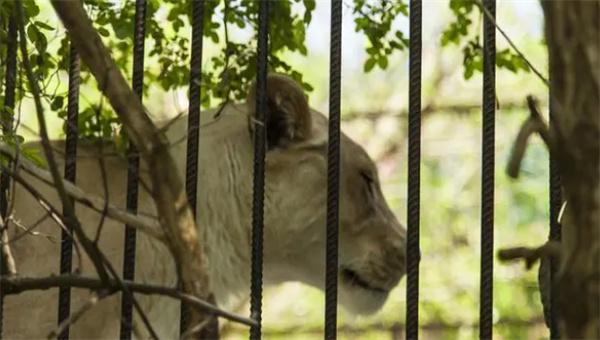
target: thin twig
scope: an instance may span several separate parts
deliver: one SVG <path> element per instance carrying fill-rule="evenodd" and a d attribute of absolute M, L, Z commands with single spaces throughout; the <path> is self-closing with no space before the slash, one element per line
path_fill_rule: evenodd
<path fill-rule="evenodd" d="M 193 327 L 190 328 L 180 335 L 180 339 L 185 339 L 189 337 L 193 334 L 195 334 L 201 331 L 211 322 L 212 318 L 207 318 L 203 320 L 198 324 Z"/>
<path fill-rule="evenodd" d="M 7 219 L 9 223 L 11 222 L 19 229 L 23 230 L 22 232 L 17 234 L 10 238 L 6 244 L 10 244 L 17 241 L 26 235 L 39 236 L 44 237 L 51 241 L 51 242 L 56 243 L 56 239 L 54 237 L 37 232 L 35 229 L 42 224 L 45 220 L 51 217 L 47 211 L 44 215 L 30 226 L 26 227 L 14 218 L 11 214 Z M 4 240 L 1 244 L 5 244 Z"/>
<path fill-rule="evenodd" d="M 118 280 L 111 279 L 106 283 L 94 278 L 83 277 L 78 275 L 67 274 L 40 278 L 14 277 L 4 276 L 0 277 L 0 282 L 3 288 L 3 294 L 10 295 L 32 290 L 45 290 L 58 287 L 71 287 L 95 290 L 103 289 L 121 291 Z M 126 287 L 132 292 L 147 295 L 157 295 L 166 296 L 183 301 L 213 315 L 231 320 L 249 326 L 257 325 L 256 321 L 252 319 L 237 315 L 221 309 L 216 306 L 194 296 L 183 293 L 174 288 L 150 284 L 140 283 L 126 280 L 122 280 L 122 285 Z"/>
<path fill-rule="evenodd" d="M 509 177 L 517 179 L 519 175 L 521 163 L 524 157 L 528 144 L 529 137 L 535 133 L 538 133 L 550 151 L 554 150 L 553 140 L 551 136 L 549 128 L 543 119 L 536 105 L 535 100 L 532 96 L 528 96 L 527 101 L 530 112 L 530 116 L 523 124 L 515 140 L 507 166 L 506 171 Z"/>
<path fill-rule="evenodd" d="M 6 271 L 8 275 L 16 275 L 17 273 L 16 264 L 9 245 L 8 242 L 8 230 L 7 226 L 4 221 L 1 215 L 0 218 L 0 235 L 2 241 L 1 250 L 1 260 L 0 264 Z"/>
<path fill-rule="evenodd" d="M 160 240 L 164 240 L 164 234 L 160 228 L 160 224 L 155 220 L 148 217 L 132 214 L 116 207 L 99 197 L 85 193 L 83 190 L 67 181 L 60 179 L 63 184 L 65 189 L 69 196 L 73 197 L 76 201 L 98 212 L 102 213 L 107 204 L 106 212 L 110 218 L 126 224 Z M 39 168 L 25 159 L 21 159 L 19 163 L 19 168 L 23 170 L 47 184 L 52 185 L 54 184 L 50 173 Z M 13 149 L 3 143 L 0 143 L 0 152 L 9 157 L 13 157 L 15 153 Z M 10 171 L 11 174 L 16 175 L 14 172 Z M 4 169 L 5 165 L 0 165 Z"/>
<path fill-rule="evenodd" d="M 130 298 L 136 311 L 137 311 L 144 325 L 149 332 L 152 339 L 159 340 L 158 334 L 157 334 L 149 320 L 146 314 L 141 307 L 137 299 L 133 294 L 129 287 L 125 285 L 119 276 L 111 262 L 105 257 L 103 253 L 100 253 L 102 260 L 108 271 L 114 280 L 115 280 L 118 287 L 126 297 Z"/>
<path fill-rule="evenodd" d="M 101 178 L 103 186 L 104 196 L 105 203 L 102 209 L 101 219 L 97 228 L 96 234 L 94 239 L 94 243 L 98 245 L 103 228 L 107 213 L 110 198 L 109 197 L 108 181 L 106 171 L 105 163 L 103 157 L 98 157 L 98 160 L 101 174 Z M 103 153 L 103 141 L 100 134 L 97 139 L 98 152 L 101 154 Z M 102 107 L 104 97 L 101 97 L 100 108 L 95 111 L 97 123 L 100 124 L 100 110 Z"/>
<path fill-rule="evenodd" d="M 226 86 L 225 99 L 217 111 L 213 116 L 213 120 L 219 120 L 225 108 L 230 101 L 231 88 L 230 79 L 230 59 L 231 53 L 229 49 L 229 42 L 230 44 L 227 17 L 229 10 L 229 5 L 228 1 L 224 1 L 223 18 L 223 23 L 225 46 L 225 63 L 224 68 L 219 77 L 221 80 L 217 86 Z"/>
<path fill-rule="evenodd" d="M 91 260 L 99 276 L 103 281 L 108 279 L 108 275 L 105 268 L 103 267 L 100 255 L 100 251 L 96 246 L 85 234 L 74 212 L 73 206 L 71 205 L 62 180 L 51 148 L 41 101 L 40 96 L 40 90 L 32 70 L 29 60 L 25 39 L 20 39 L 20 43 L 22 58 L 22 62 L 26 72 L 32 94 L 33 94 L 40 133 L 41 141 L 48 165 L 59 197 L 65 211 L 65 222 L 69 228 L 73 230 L 79 241 Z M 23 21 L 24 11 L 22 0 L 17 0 L 17 15 L 18 27 L 21 37 L 25 37 L 25 30 Z"/>
<path fill-rule="evenodd" d="M 60 334 L 67 328 L 72 325 L 76 322 L 87 312 L 101 300 L 115 293 L 113 291 L 103 290 L 99 292 L 93 292 L 88 300 L 77 310 L 73 313 L 71 313 L 69 317 L 60 323 L 57 328 L 49 333 L 47 337 L 48 339 L 52 339 L 56 338 Z"/>
<path fill-rule="evenodd" d="M 3 171 L 7 172 L 13 179 L 27 190 L 36 200 L 45 211 L 50 218 L 63 230 L 69 235 L 69 237 L 73 238 L 72 231 L 68 229 L 64 222 L 64 218 L 61 213 L 48 202 L 29 182 L 24 180 L 18 173 L 15 173 L 7 167 L 3 165 L 0 165 Z M 78 268 L 81 268 L 82 264 L 82 256 L 81 251 L 79 248 L 78 243 L 74 242 L 74 244 L 76 251 L 78 263 Z"/>
<path fill-rule="evenodd" d="M 535 67 L 525 56 L 517 47 L 515 44 L 499 25 L 497 23 L 493 16 L 485 6 L 479 1 L 474 1 L 480 9 L 493 24 L 504 37 L 514 50 L 520 57 L 544 83 L 548 86 L 550 86 L 549 80 L 540 73 Z"/>

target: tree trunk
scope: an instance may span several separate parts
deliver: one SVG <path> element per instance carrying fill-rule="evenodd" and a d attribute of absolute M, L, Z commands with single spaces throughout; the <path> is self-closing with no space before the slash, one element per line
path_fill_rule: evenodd
<path fill-rule="evenodd" d="M 559 312 L 559 326 L 562 339 L 600 339 L 600 239 L 600 191 L 599 187 L 600 167 L 600 107 L 599 103 L 600 61 L 600 2 L 596 1 L 556 0 L 541 0 L 546 22 L 545 33 L 548 46 L 554 111 L 551 130 L 555 144 L 551 151 L 558 164 L 562 178 L 564 199 L 568 202 L 562 222 L 562 250 L 560 263 L 555 282 L 555 304 Z"/>

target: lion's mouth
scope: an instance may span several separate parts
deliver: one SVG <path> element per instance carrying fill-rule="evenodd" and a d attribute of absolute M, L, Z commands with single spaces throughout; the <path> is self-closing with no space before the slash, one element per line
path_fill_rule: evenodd
<path fill-rule="evenodd" d="M 362 288 L 366 290 L 372 291 L 380 293 L 388 293 L 388 290 L 374 286 L 361 277 L 357 272 L 351 269 L 347 268 L 343 268 L 341 272 L 341 276 L 344 281 L 348 284 L 352 286 L 356 286 Z"/>

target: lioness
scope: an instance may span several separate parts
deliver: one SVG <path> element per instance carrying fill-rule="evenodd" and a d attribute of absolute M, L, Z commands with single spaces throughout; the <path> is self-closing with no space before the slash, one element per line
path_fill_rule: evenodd
<path fill-rule="evenodd" d="M 268 285 L 291 281 L 297 281 L 324 289 L 327 169 L 327 118 L 309 107 L 306 96 L 298 85 L 287 76 L 268 74 L 268 94 L 267 141 L 264 228 L 264 283 Z M 200 235 L 209 263 L 210 288 L 220 306 L 229 306 L 235 297 L 248 296 L 250 283 L 253 137 L 255 87 L 253 83 L 245 104 L 228 104 L 218 121 L 205 123 L 201 129 L 198 180 L 197 225 L 202 226 Z M 339 299 L 342 306 L 357 314 L 370 314 L 379 310 L 405 273 L 405 231 L 388 206 L 382 194 L 375 164 L 361 147 L 344 135 L 341 140 L 340 235 L 339 268 L 340 278 Z M 3 322 L 4 338 L 44 338 L 57 327 L 58 289 L 44 291 L 32 291 L 6 297 Z M 28 235 L 11 243 L 19 275 L 40 277 L 59 273 L 60 229 L 52 220 L 46 219 L 34 229 L 38 235 Z M 136 281 L 173 286 L 177 283 L 173 260 L 165 245 L 144 233 L 137 233 Z M 100 301 L 71 328 L 70 338 L 100 339 L 119 338 L 120 294 Z M 166 297 L 136 295 L 160 337 L 174 339 L 179 333 L 180 302 Z M 76 182 L 84 191 L 104 198 L 105 194 L 98 148 L 79 142 Z M 16 183 L 14 193 L 13 220 L 9 226 L 9 237 L 13 237 L 45 216 L 45 212 L 28 191 Z M 108 201 L 125 208 L 127 166 L 125 160 L 105 146 L 103 159 L 108 181 Z M 98 244 L 120 274 L 123 261 L 124 228 L 121 223 L 106 218 Z M 186 145 L 182 140 L 187 130 L 187 117 L 181 117 L 167 127 L 166 133 L 182 179 L 185 173 Z M 77 214 L 89 237 L 95 238 L 102 215 L 77 203 Z M 60 211 L 61 206 L 54 189 L 22 172 L 22 176 Z M 154 204 L 147 191 L 141 187 L 139 197 L 139 212 L 156 216 Z M 81 264 L 74 253 L 73 267 L 81 270 L 82 275 L 97 277 L 92 264 L 84 254 Z M 72 289 L 71 311 L 75 310 L 89 299 L 89 290 Z M 134 327 L 139 338 L 149 337 L 138 315 L 134 311 Z M 216 110 L 203 111 L 203 122 L 211 120 Z M 53 141 L 55 150 L 64 150 L 64 141 Z M 64 161 L 62 154 L 56 152 L 62 173 Z M 142 163 L 141 178 L 149 183 Z"/>

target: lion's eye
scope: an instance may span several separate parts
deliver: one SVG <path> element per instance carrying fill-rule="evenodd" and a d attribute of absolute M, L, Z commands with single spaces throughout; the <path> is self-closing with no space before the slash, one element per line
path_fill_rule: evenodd
<path fill-rule="evenodd" d="M 370 197 L 374 197 L 375 191 L 375 180 L 373 176 L 370 173 L 366 172 L 360 172 L 361 176 L 365 182 L 368 188 L 369 194 L 372 196 Z"/>

